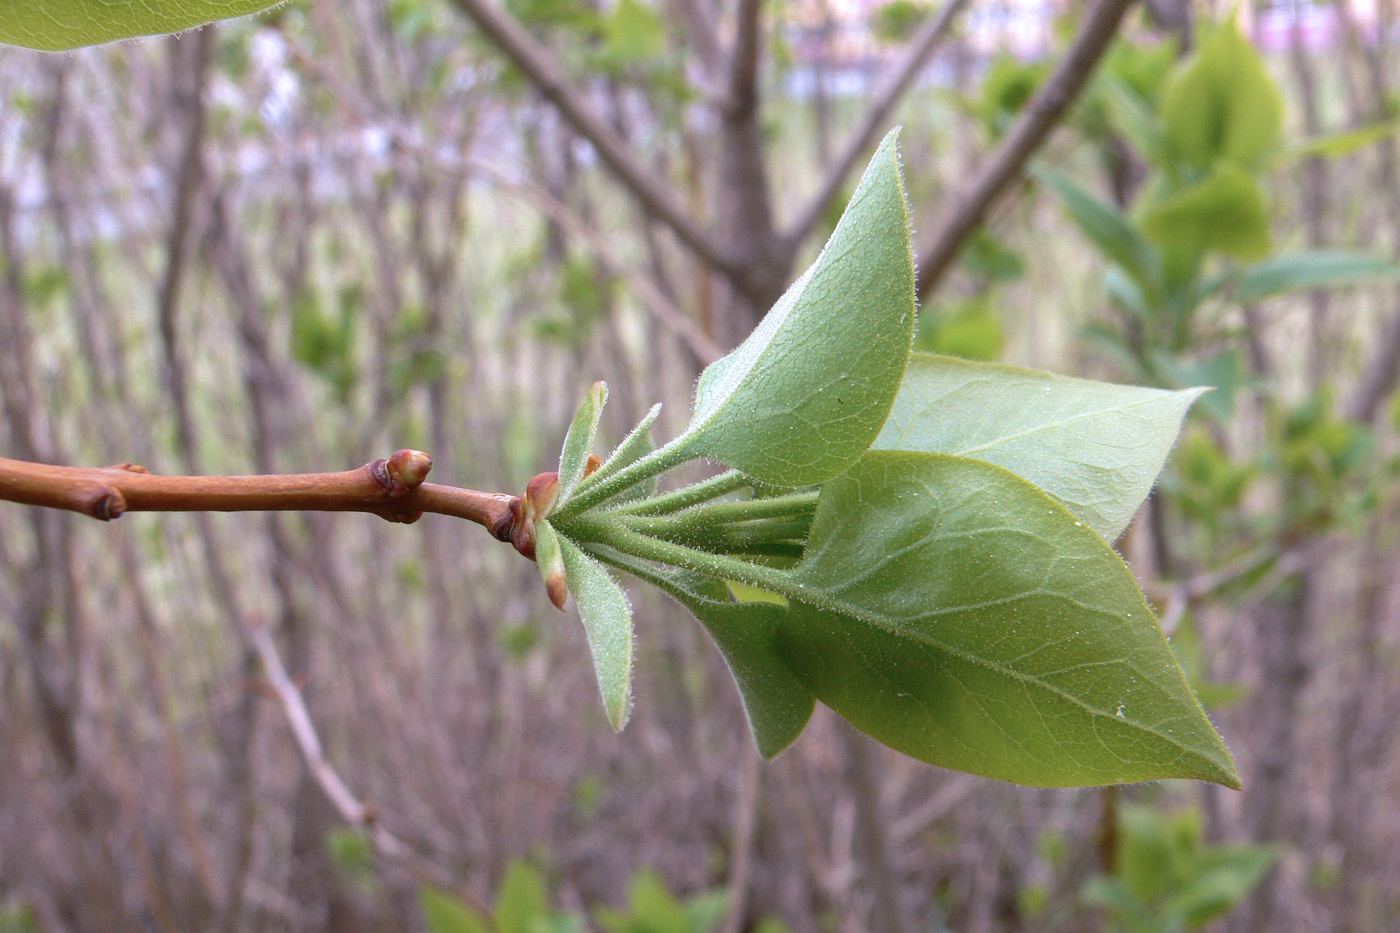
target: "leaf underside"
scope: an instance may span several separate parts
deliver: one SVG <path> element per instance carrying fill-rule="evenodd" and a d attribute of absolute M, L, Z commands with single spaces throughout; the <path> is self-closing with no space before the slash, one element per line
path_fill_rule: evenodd
<path fill-rule="evenodd" d="M 816 696 L 869 735 L 920 760 L 970 773 L 1034 786 L 1077 786 L 1184 777 L 1240 786 L 1232 758 L 1197 702 L 1132 574 L 1104 541 L 1036 487 L 1000 467 L 959 457 L 874 451 L 823 489 L 807 555 L 795 570 L 815 605 L 795 601 L 778 634 L 778 652 Z"/>
<path fill-rule="evenodd" d="M 994 463 L 1039 486 L 1107 540 L 1115 540 L 1128 525 L 1152 487 L 1179 432 L 1184 414 L 1203 389 L 1172 391 L 1083 380 L 999 364 L 975 363 L 925 354 L 913 354 L 889 418 L 871 449 L 949 454 Z"/>
<path fill-rule="evenodd" d="M 604 706 L 609 721 L 615 731 L 622 731 L 631 713 L 631 682 L 633 655 L 633 636 L 630 604 L 621 587 L 601 565 L 561 533 L 558 538 L 569 590 L 573 594 L 587 637 Z"/>

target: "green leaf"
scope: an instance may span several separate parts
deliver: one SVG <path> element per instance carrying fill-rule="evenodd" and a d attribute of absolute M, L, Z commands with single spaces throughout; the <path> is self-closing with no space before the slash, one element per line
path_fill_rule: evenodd
<path fill-rule="evenodd" d="M 760 481 L 787 487 L 817 484 L 843 471 L 866 450 L 887 416 L 907 360 L 914 326 L 914 270 L 907 208 L 897 158 L 894 131 L 887 136 L 874 157 L 835 232 L 814 265 L 782 297 L 738 349 L 706 368 L 697 386 L 694 415 L 685 433 L 674 444 L 695 456 L 712 456 Z"/>
<path fill-rule="evenodd" d="M 218 20 L 246 15 L 270 8 L 282 0 L 0 0 L 0 43 L 44 51 L 61 51 L 140 36 L 169 34 Z"/>
<path fill-rule="evenodd" d="M 419 891 L 420 903 L 429 933 L 491 933 L 491 927 L 485 918 L 463 901 L 447 892 L 425 884 Z"/>
<path fill-rule="evenodd" d="M 496 933 L 533 933 L 537 921 L 545 919 L 549 916 L 548 895 L 542 878 L 538 870 L 522 860 L 513 860 L 508 867 L 498 895 L 495 907 Z"/>
<path fill-rule="evenodd" d="M 1160 166 L 1165 161 L 1170 148 L 1162 122 L 1144 99 L 1127 81 L 1110 73 L 1102 73 L 1098 80 L 1098 88 L 1103 97 L 1113 127 L 1145 156 L 1152 163 Z M 1165 43 L 1159 48 L 1171 52 L 1171 44 Z"/>
<path fill-rule="evenodd" d="M 786 599 L 674 568 L 663 568 L 610 551 L 602 551 L 599 556 L 665 591 L 689 610 L 705 629 L 723 656 L 739 690 L 756 747 L 765 759 L 772 759 L 798 738 L 812 715 L 816 702 L 810 691 L 797 680 L 776 652 L 775 641 L 777 630 L 786 611 Z M 731 589 L 743 598 L 731 600 Z"/>
<path fill-rule="evenodd" d="M 871 449 L 950 454 L 994 463 L 1039 486 L 1110 542 L 1121 534 L 1149 492 L 1179 432 L 1184 414 L 1203 389 L 1175 391 L 1109 384 L 1002 365 L 965 362 L 945 357 L 914 353 L 889 418 Z"/>
<path fill-rule="evenodd" d="M 1130 571 L 1104 541 L 1038 488 L 1000 467 L 974 460 L 932 454 L 873 452 L 823 488 L 805 556 L 793 571 L 812 603 L 794 601 L 777 638 L 779 653 L 817 697 L 872 737 L 923 761 L 992 778 L 1039 786 L 1078 786 L 1183 777 L 1241 786 L 1232 758 L 1192 693 Z"/>
<path fill-rule="evenodd" d="M 1236 282 L 1233 298 L 1242 303 L 1255 303 L 1287 292 L 1330 288 L 1361 281 L 1400 276 L 1400 267 L 1393 262 L 1356 253 L 1338 252 L 1314 252 L 1273 257 L 1245 271 Z"/>
<path fill-rule="evenodd" d="M 1171 79 L 1163 93 L 1161 113 L 1168 138 L 1177 154 L 1201 172 L 1209 169 L 1222 160 L 1249 171 L 1261 170 L 1278 142 L 1282 130 L 1283 99 L 1260 54 L 1231 21 L 1203 31 L 1194 54 Z"/>
<path fill-rule="evenodd" d="M 662 407 L 661 403 L 657 403 L 610 455 L 594 474 L 583 479 L 577 488 L 581 490 L 614 474 L 651 453 L 655 447 L 650 431 Z M 656 490 L 656 477 L 651 477 L 610 500 L 618 503 L 650 497 Z"/>
<path fill-rule="evenodd" d="M 937 312 L 927 305 L 921 312 L 914 344 L 916 349 L 972 360 L 993 361 L 1001 355 L 1005 342 L 1004 329 L 986 294 L 967 300 L 954 310 Z"/>
<path fill-rule="evenodd" d="M 1042 166 L 1032 170 L 1033 176 L 1056 194 L 1080 230 L 1104 255 L 1124 269 L 1147 296 L 1159 295 L 1162 287 L 1160 261 L 1156 251 L 1126 216 L 1115 208 L 1101 201 L 1062 174 Z"/>
<path fill-rule="evenodd" d="M 606 383 L 599 381 L 592 385 L 578 407 L 563 444 L 559 468 L 559 485 L 556 509 L 565 503 L 583 479 L 588 459 L 593 450 L 598 424 L 608 395 Z"/>
<path fill-rule="evenodd" d="M 1400 131 L 1400 117 L 1392 117 L 1357 129 L 1314 137 L 1304 141 L 1288 154 L 1288 160 L 1299 160 L 1311 157 L 1334 159 L 1352 155 L 1391 136 Z"/>
<path fill-rule="evenodd" d="M 660 15 L 650 7 L 636 0 L 619 0 L 602 20 L 602 29 L 604 40 L 603 59 L 608 66 L 617 67 L 646 62 L 660 57 L 666 50 L 665 28 Z"/>
<path fill-rule="evenodd" d="M 623 729 L 631 713 L 631 678 L 633 654 L 633 637 L 630 605 L 624 592 L 603 567 L 582 551 L 565 536 L 559 535 L 559 543 L 564 562 L 569 589 L 573 594 L 588 639 L 603 702 L 609 721 L 616 732 Z"/>
<path fill-rule="evenodd" d="M 1238 167 L 1226 164 L 1199 183 L 1161 197 L 1148 199 L 1141 210 L 1142 230 L 1159 245 L 1195 250 L 1216 249 L 1243 260 L 1256 260 L 1268 253 L 1271 244 L 1268 213 L 1263 192 L 1255 178 Z"/>

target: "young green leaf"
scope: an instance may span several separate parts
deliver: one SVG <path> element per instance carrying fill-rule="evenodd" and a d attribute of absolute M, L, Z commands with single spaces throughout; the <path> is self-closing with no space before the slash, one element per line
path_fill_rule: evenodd
<path fill-rule="evenodd" d="M 684 435 L 672 443 L 696 456 L 711 456 L 759 480 L 782 486 L 812 485 L 840 473 L 862 454 L 883 424 L 898 387 L 910 349 L 914 322 L 914 271 L 908 213 L 897 159 L 895 130 L 881 144 L 836 229 L 817 261 L 778 301 L 740 347 L 705 370 L 697 386 L 694 415 Z"/>
<path fill-rule="evenodd" d="M 1233 297 L 1240 303 L 1252 303 L 1290 292 L 1328 288 L 1383 278 L 1392 279 L 1400 275 L 1400 267 L 1390 261 L 1356 253 L 1329 251 L 1277 256 L 1255 265 L 1244 272 L 1236 283 Z"/>
<path fill-rule="evenodd" d="M 785 599 L 732 601 L 729 586 L 715 578 L 639 560 L 604 547 L 595 551 L 600 558 L 658 587 L 686 607 L 707 631 L 724 658 L 739 689 L 755 744 L 764 759 L 771 759 L 789 746 L 803 731 L 815 708 L 815 698 L 795 677 L 776 653 L 775 637 L 787 604 Z"/>
<path fill-rule="evenodd" d="M 871 449 L 951 454 L 996 464 L 1039 486 L 1110 542 L 1122 533 L 1151 489 L 1178 434 L 1185 412 L 1204 389 L 1173 391 L 1096 382 L 998 364 L 974 363 L 924 354 L 913 354 L 891 414 Z"/>
<path fill-rule="evenodd" d="M 609 477 L 653 452 L 655 447 L 650 431 L 662 407 L 658 402 L 610 455 L 597 471 L 583 479 L 576 488 L 580 490 Z M 632 501 L 649 497 L 654 494 L 656 487 L 656 477 L 651 477 L 608 501 L 616 503 Z"/>
<path fill-rule="evenodd" d="M 871 452 L 846 473 L 824 486 L 806 554 L 793 572 L 816 606 L 795 600 L 778 634 L 778 651 L 802 681 L 820 699 L 869 735 L 923 761 L 988 777 L 1039 786 L 1078 786 L 1178 777 L 1206 779 L 1237 788 L 1240 780 L 1230 755 L 1197 701 L 1130 571 L 1104 541 L 1036 487 L 999 466 L 936 454 Z"/>
<path fill-rule="evenodd" d="M 559 483 L 556 509 L 567 501 L 584 477 L 589 457 L 594 445 L 598 424 L 607 399 L 607 384 L 600 381 L 592 385 L 578 407 L 563 444 L 559 468 Z"/>
<path fill-rule="evenodd" d="M 631 713 L 631 679 L 633 655 L 633 636 L 630 605 L 624 592 L 603 567 L 562 534 L 558 539 L 566 571 L 569 589 L 573 594 L 586 632 L 605 709 L 610 723 L 616 732 L 623 729 Z"/>
<path fill-rule="evenodd" d="M 282 0 L 0 0 L 0 44 L 14 45 L 42 51 L 61 51 L 140 36 L 169 34 L 218 20 L 241 16 L 270 8 Z"/>

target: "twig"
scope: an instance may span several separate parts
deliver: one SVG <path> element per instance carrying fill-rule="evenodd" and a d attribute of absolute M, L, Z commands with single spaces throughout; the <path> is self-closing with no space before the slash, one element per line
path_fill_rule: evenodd
<path fill-rule="evenodd" d="M 1019 173 L 1028 158 L 1038 148 L 1078 96 L 1113 39 L 1124 16 L 1135 0 L 1098 0 L 1085 19 L 1067 54 L 1029 103 L 962 197 L 949 205 L 932 226 L 933 232 L 919 256 L 918 296 L 923 299 L 939 281 L 969 235 L 980 225 L 987 211 Z"/>
<path fill-rule="evenodd" d="M 817 192 L 802 210 L 787 236 L 798 243 L 807 237 L 823 218 L 830 202 L 835 198 L 862 155 L 880 131 L 894 106 L 901 98 L 948 30 L 954 18 L 969 0 L 949 0 L 939 15 L 925 20 L 911 39 L 903 57 L 892 65 L 866 112 L 861 125 L 852 133 L 840 154 L 829 167 Z"/>
<path fill-rule="evenodd" d="M 746 115 L 752 113 L 757 104 L 757 73 L 762 34 L 761 19 L 763 5 L 761 0 L 738 0 L 736 19 L 736 34 L 729 61 L 728 89 L 728 105 L 734 115 Z"/>
<path fill-rule="evenodd" d="M 570 234 L 582 242 L 610 272 L 623 278 L 657 320 L 674 333 L 703 366 L 721 357 L 723 352 L 701 327 L 650 280 L 621 262 L 600 234 L 564 204 L 540 186 L 523 179 L 511 178 L 497 168 L 486 163 L 473 161 L 472 168 L 491 177 L 497 184 L 520 195 Z"/>
<path fill-rule="evenodd" d="M 711 267 L 731 275 L 739 272 L 739 266 L 712 235 L 697 225 L 671 197 L 662 183 L 637 160 L 622 140 L 587 107 L 575 86 L 557 66 L 556 58 L 507 13 L 490 0 L 455 0 L 456 5 L 486 34 L 487 38 L 519 68 L 542 95 L 551 102 L 573 129 L 592 144 L 602 159 L 631 193 L 652 213 L 666 224 L 679 239 Z"/>
<path fill-rule="evenodd" d="M 251 631 L 250 638 L 261 662 L 268 684 L 276 695 L 308 771 L 344 821 L 367 835 L 381 855 L 400 863 L 421 882 L 452 888 L 454 893 L 484 915 L 491 916 L 491 910 L 468 893 L 456 888 L 442 871 L 419 855 L 405 842 L 381 825 L 377 808 L 373 804 L 359 800 L 325 757 L 323 746 L 301 692 L 289 676 L 267 627 L 259 625 Z"/>
<path fill-rule="evenodd" d="M 105 468 L 82 468 L 50 465 L 0 458 L 0 500 L 74 511 L 106 522 L 128 511 L 352 511 L 374 513 L 389 521 L 411 523 L 427 512 L 456 516 L 481 524 L 500 540 L 506 540 L 513 524 L 512 506 L 520 498 L 423 482 L 432 459 L 420 451 L 402 450 L 390 458 L 373 461 L 356 470 L 329 473 L 244 476 L 159 476 L 131 464 Z"/>

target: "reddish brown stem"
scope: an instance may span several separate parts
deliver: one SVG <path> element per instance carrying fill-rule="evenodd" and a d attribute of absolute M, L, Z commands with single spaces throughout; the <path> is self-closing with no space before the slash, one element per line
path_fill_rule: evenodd
<path fill-rule="evenodd" d="M 354 511 L 372 513 L 390 521 L 409 523 L 428 512 L 455 516 L 481 524 L 500 540 L 509 540 L 513 521 L 512 504 L 518 497 L 423 482 L 432 460 L 422 452 L 405 450 L 351 471 L 308 474 L 234 476 L 160 476 L 130 464 L 105 468 L 81 468 L 41 464 L 0 458 L 0 500 L 70 510 L 105 521 L 129 511 Z"/>

